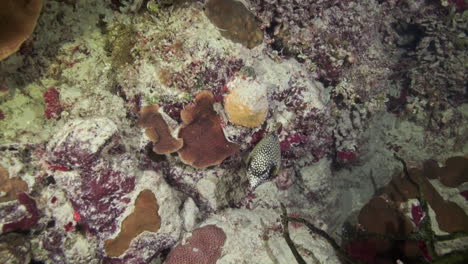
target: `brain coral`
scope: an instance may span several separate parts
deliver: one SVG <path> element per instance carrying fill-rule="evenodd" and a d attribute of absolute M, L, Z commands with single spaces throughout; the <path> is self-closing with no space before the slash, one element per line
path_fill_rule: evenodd
<path fill-rule="evenodd" d="M 186 244 L 180 244 L 173 249 L 168 256 L 164 264 L 215 264 L 221 255 L 222 249 L 226 239 L 226 235 L 222 229 L 214 225 L 208 225 L 194 230 L 190 238 L 188 238 Z"/>

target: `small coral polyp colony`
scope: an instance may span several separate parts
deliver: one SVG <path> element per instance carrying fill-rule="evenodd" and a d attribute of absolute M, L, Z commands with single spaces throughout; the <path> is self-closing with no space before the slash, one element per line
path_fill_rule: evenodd
<path fill-rule="evenodd" d="M 260 126 L 265 120 L 269 111 L 269 104 L 267 94 L 267 87 L 251 79 L 244 76 L 244 77 L 235 79 L 226 85 L 229 92 L 228 94 L 224 96 L 224 108 L 230 122 L 234 124 L 254 128 Z"/>

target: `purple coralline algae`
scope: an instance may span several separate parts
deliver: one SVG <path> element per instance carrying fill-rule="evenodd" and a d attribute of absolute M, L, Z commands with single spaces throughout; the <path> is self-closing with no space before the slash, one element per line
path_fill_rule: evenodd
<path fill-rule="evenodd" d="M 1 214 L 3 219 L 2 228 L 2 232 L 7 233 L 5 232 L 20 231 L 25 231 L 30 229 L 37 224 L 40 217 L 40 213 L 36 205 L 36 201 L 29 196 L 25 193 L 19 193 L 17 196 L 18 205 L 15 205 L 10 208 L 3 208 L 0 210 L 4 213 Z M 17 207 L 24 206 L 27 211 L 23 211 Z M 9 222 L 4 223 L 5 220 Z M 7 220 L 10 219 L 10 221 Z"/>

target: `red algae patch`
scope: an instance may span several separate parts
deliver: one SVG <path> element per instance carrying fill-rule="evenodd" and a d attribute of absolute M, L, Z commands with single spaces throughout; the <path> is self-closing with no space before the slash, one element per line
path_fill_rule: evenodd
<path fill-rule="evenodd" d="M 184 146 L 178 152 L 183 162 L 196 168 L 203 168 L 220 164 L 226 158 L 238 152 L 239 148 L 237 144 L 229 142 L 225 137 L 222 127 L 220 118 L 215 111 L 213 107 L 214 97 L 210 91 L 205 90 L 196 95 L 195 102 L 186 106 L 181 112 L 181 118 L 184 124 L 179 132 L 179 137 L 184 140 Z"/>
<path fill-rule="evenodd" d="M 116 238 L 107 240 L 105 242 L 105 250 L 107 255 L 111 257 L 117 257 L 123 254 L 129 247 L 132 240 L 140 234 L 146 231 L 152 232 L 156 232 L 160 229 L 161 219 L 158 213 L 159 206 L 155 196 L 150 190 L 142 190 L 135 201 L 135 208 L 132 214 L 126 217 L 122 223 L 122 227 L 120 232 Z"/>

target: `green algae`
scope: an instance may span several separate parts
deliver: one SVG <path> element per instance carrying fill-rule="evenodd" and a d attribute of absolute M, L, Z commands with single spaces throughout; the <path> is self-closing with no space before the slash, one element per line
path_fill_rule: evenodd
<path fill-rule="evenodd" d="M 42 95 L 44 88 L 38 85 L 31 84 L 22 91 L 17 93 L 8 100 L 1 104 L 0 109 L 5 114 L 5 119 L 0 120 L 0 144 L 11 142 L 18 142 L 39 143 L 50 135 L 44 127 L 45 122 L 44 115 L 45 107 Z"/>
<path fill-rule="evenodd" d="M 113 69 L 117 70 L 121 68 L 126 65 L 133 63 L 135 59 L 132 53 L 132 49 L 136 43 L 136 38 L 137 32 L 131 26 L 119 23 L 111 27 L 107 36 L 106 43 L 106 50 L 111 58 L 111 63 Z"/>

